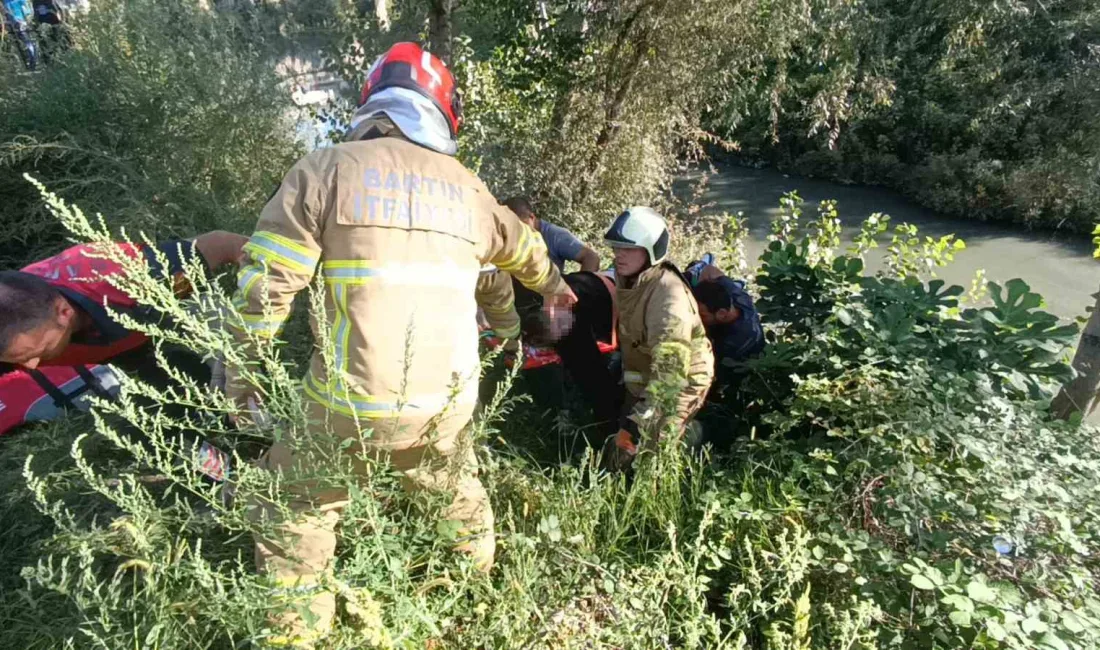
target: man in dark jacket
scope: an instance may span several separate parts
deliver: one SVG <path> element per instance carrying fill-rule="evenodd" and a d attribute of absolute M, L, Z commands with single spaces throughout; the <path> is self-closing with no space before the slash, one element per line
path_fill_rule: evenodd
<path fill-rule="evenodd" d="M 693 287 L 693 293 L 699 304 L 701 318 L 714 347 L 716 366 L 716 379 L 720 384 L 728 382 L 736 364 L 757 355 L 763 350 L 765 343 L 762 326 L 752 298 L 745 289 L 744 283 L 731 279 L 715 266 L 708 265 L 702 269 L 699 283 Z"/>

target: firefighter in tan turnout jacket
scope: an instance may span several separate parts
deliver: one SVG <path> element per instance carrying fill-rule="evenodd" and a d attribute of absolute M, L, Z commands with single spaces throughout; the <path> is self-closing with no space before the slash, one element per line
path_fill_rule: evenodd
<path fill-rule="evenodd" d="M 688 283 L 676 267 L 667 261 L 669 234 L 664 220 L 649 207 L 631 207 L 618 217 L 604 237 L 615 253 L 616 295 L 619 312 L 618 329 L 623 365 L 623 379 L 627 391 L 620 431 L 605 444 L 605 463 L 613 469 L 622 469 L 630 464 L 641 446 L 652 447 L 666 430 L 673 429 L 681 434 L 702 405 L 713 379 L 714 366 L 713 353 Z M 662 391 L 672 391 L 674 395 L 662 395 Z M 642 433 L 648 436 L 643 446 Z"/>
<path fill-rule="evenodd" d="M 455 495 L 443 517 L 460 523 L 459 546 L 488 571 L 495 551 L 492 512 L 465 432 L 475 408 L 479 367 L 474 289 L 482 266 L 491 263 L 547 297 L 554 308 L 567 309 L 575 299 L 551 263 L 541 239 L 494 199 L 480 180 L 453 157 L 460 114 L 453 79 L 443 63 L 414 44 L 402 42 L 373 64 L 347 142 L 311 153 L 294 166 L 264 210 L 245 252 L 247 258 L 239 276 L 238 309 L 252 331 L 275 336 L 289 312 L 293 297 L 319 272 L 324 282 L 326 323 L 313 323 L 313 333 L 328 332 L 332 371 L 328 372 L 324 354 L 315 353 L 303 385 L 311 427 L 324 428 L 324 434 L 359 440 L 362 431 L 373 430 L 365 450 L 352 443 L 347 453 L 368 453 L 402 472 L 405 488 L 433 490 Z M 310 646 L 330 631 L 336 602 L 324 579 L 335 552 L 334 528 L 347 499 L 346 493 L 312 487 L 295 491 L 295 519 L 277 521 L 272 539 L 256 539 L 257 568 L 273 576 L 282 595 L 273 601 L 281 635 L 267 640 L 268 645 Z M 309 473 L 297 446 L 279 440 L 262 462 L 290 477 Z M 229 391 L 240 405 L 250 390 L 231 377 Z"/>

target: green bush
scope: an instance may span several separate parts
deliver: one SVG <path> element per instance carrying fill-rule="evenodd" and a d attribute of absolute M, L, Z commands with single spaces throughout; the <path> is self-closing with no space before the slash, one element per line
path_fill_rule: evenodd
<path fill-rule="evenodd" d="M 306 437 L 319 479 L 351 492 L 330 587 L 339 594 L 338 625 L 324 647 L 739 648 L 1093 648 L 1100 644 L 1098 481 L 1100 450 L 1095 429 L 1048 418 L 1049 392 L 1068 376 L 1063 352 L 1075 333 L 1039 308 L 1042 300 L 1020 280 L 989 286 L 991 305 L 967 305 L 961 288 L 922 279 L 950 260 L 961 241 L 926 238 L 904 223 L 889 232 L 885 274 L 869 277 L 860 258 L 887 231 L 888 219 L 876 214 L 849 251 L 838 250 L 839 215 L 828 201 L 807 221 L 800 199 L 787 195 L 753 284 L 772 342 L 764 356 L 744 365 L 738 390 L 702 417 L 730 446 L 703 460 L 683 456 L 671 437 L 629 477 L 601 475 L 590 457 L 563 462 L 534 456 L 550 434 L 534 408 L 500 390 L 476 424 L 477 451 L 497 517 L 499 563 L 486 578 L 450 551 L 454 529 L 433 523 L 439 500 L 404 494 L 386 468 L 367 461 L 368 476 L 356 476 L 322 433 Z M 261 349 L 260 362 L 246 367 L 238 345 L 207 318 L 232 304 L 220 287 L 195 278 L 197 293 L 185 301 L 127 260 L 134 295 L 174 317 L 175 330 L 134 323 L 161 343 L 181 344 L 241 367 L 261 385 L 273 417 L 270 427 L 228 427 L 225 416 L 238 413 L 220 392 L 182 380 L 178 390 L 160 391 L 127 379 L 125 398 L 88 416 L 30 428 L 0 443 L 0 640 L 17 648 L 234 648 L 265 644 L 271 584 L 253 571 L 251 537 L 267 528 L 249 514 L 258 499 L 284 508 L 289 496 L 284 478 L 253 469 L 251 461 L 273 438 L 304 429 L 297 356 L 310 342 L 304 330 Z M 22 239 L 3 253 L 5 263 L 22 262 L 66 237 L 107 242 L 121 226 L 161 235 L 221 227 L 245 229 L 297 151 L 285 96 L 274 90 L 272 30 L 260 14 L 212 15 L 186 2 L 101 1 L 77 32 L 76 48 L 42 75 L 27 78 L 4 68 L 0 110 L 0 213 Z M 480 37 L 456 40 L 454 69 L 469 84 L 470 118 L 461 153 L 505 191 L 543 192 L 551 215 L 590 230 L 623 204 L 658 198 L 681 153 L 698 151 L 698 115 L 716 90 L 761 103 L 792 125 L 811 113 L 781 110 L 785 84 L 808 72 L 819 38 L 843 59 L 846 25 L 865 16 L 863 5 L 775 3 L 547 3 L 554 13 L 540 19 L 535 6 L 472 2 L 462 5 Z M 944 209 L 997 210 L 1006 190 L 1036 196 L 1070 216 L 1088 192 L 1063 196 L 1050 188 L 1075 177 L 1045 156 L 1014 167 L 1008 185 L 986 148 L 966 140 L 898 171 L 897 117 L 888 115 L 836 152 L 805 154 L 818 170 L 858 181 L 915 179 Z M 353 31 L 365 15 L 347 2 L 333 3 L 333 46 L 349 81 L 384 43 L 423 30 L 423 5 L 394 2 L 392 32 Z M 881 95 L 881 78 L 826 69 L 831 76 L 806 85 L 833 117 L 811 120 L 819 138 L 831 138 L 846 102 L 830 90 L 848 83 Z M 197 440 L 208 439 L 233 454 L 235 496 L 196 474 Z M 50 197 L 60 220 L 43 217 L 39 196 L 20 174 L 28 169 L 60 193 L 106 215 L 109 233 Z M 934 137 L 950 141 L 968 121 L 922 101 L 911 105 Z M 608 100 L 634 60 L 639 75 L 618 119 L 608 120 Z M 681 253 L 705 245 L 743 263 L 744 241 L 682 240 Z M 609 124 L 616 134 L 596 159 L 591 147 Z M 728 232 L 745 233 L 745 223 L 733 216 Z"/>
<path fill-rule="evenodd" d="M 75 26 L 75 47 L 37 75 L 24 75 L 13 65 L 0 67 L 0 193 L 0 217 L 10 233 L 0 250 L 0 263 L 7 267 L 24 264 L 43 254 L 56 252 L 65 234 L 44 212 L 37 192 L 22 177 L 27 171 L 66 197 L 105 215 L 113 228 L 128 227 L 158 236 L 188 236 L 214 228 L 246 231 L 299 152 L 288 94 L 278 89 L 272 63 L 273 51 L 232 17 L 212 14 L 189 0 L 162 2 L 107 0 L 93 3 L 93 10 Z"/>
<path fill-rule="evenodd" d="M 794 32 L 798 48 L 765 53 L 753 68 L 747 90 L 731 90 L 725 103 L 710 110 L 707 127 L 742 144 L 741 156 L 767 159 L 783 167 L 818 176 L 890 186 L 939 211 L 968 218 L 1014 221 L 1030 226 L 1087 232 L 1097 220 L 1096 204 L 1100 194 L 1100 130 L 1092 117 L 1100 106 L 1100 78 L 1095 44 L 1099 34 L 1095 4 L 1086 0 L 1056 0 L 1052 2 L 960 0 L 956 2 L 913 2 L 893 0 L 863 0 L 846 3 L 814 2 L 808 7 L 805 22 L 819 27 L 807 33 Z"/>
<path fill-rule="evenodd" d="M 1094 501 L 1100 456 L 1095 429 L 1048 419 L 1048 390 L 1067 375 L 1061 352 L 1076 332 L 1038 309 L 1040 299 L 1019 281 L 991 287 L 992 305 L 975 309 L 959 302 L 963 289 L 913 277 L 947 262 L 951 241 L 917 238 L 910 227 L 897 228 L 888 249 L 890 275 L 866 276 L 860 257 L 888 222 L 877 216 L 848 254 L 836 250 L 835 211 L 828 203 L 806 224 L 798 197 L 790 196 L 755 281 L 773 341 L 764 356 L 745 365 L 735 416 L 707 420 L 741 433 L 730 450 L 701 463 L 684 457 L 670 436 L 655 455 L 643 455 L 633 479 L 599 474 L 586 456 L 579 464 L 535 463 L 522 441 L 546 437 L 545 428 L 517 429 L 524 406 L 504 396 L 489 404 L 477 426 L 478 452 L 497 516 L 499 562 L 487 579 L 449 550 L 450 528 L 432 523 L 438 501 L 405 495 L 382 466 L 356 477 L 320 433 L 307 441 L 320 479 L 352 490 L 330 586 L 339 593 L 339 621 L 325 648 L 404 647 L 1037 648 L 1092 648 L 1100 641 L 1100 602 L 1095 596 L 1100 515 Z M 257 498 L 281 505 L 289 498 L 283 480 L 248 466 L 259 443 L 305 425 L 294 381 L 302 369 L 281 359 L 280 346 L 262 347 L 261 364 L 248 367 L 273 407 L 273 429 L 227 429 L 223 418 L 235 408 L 204 385 L 162 393 L 128 379 L 125 399 L 89 417 L 24 431 L 0 448 L 5 522 L 0 603 L 7 645 L 30 648 L 79 647 L 225 648 L 264 643 L 271 592 L 250 561 L 250 534 L 266 529 L 248 513 Z M 173 315 L 180 329 L 169 332 L 142 325 L 157 341 L 181 343 L 242 363 L 237 345 L 202 316 L 231 301 L 219 288 L 197 281 L 198 295 L 184 302 L 136 268 L 129 289 Z M 208 438 L 234 454 L 236 498 L 196 475 L 196 439 Z M 78 238 L 111 238 L 51 198 L 63 222 Z M 189 407 L 186 418 L 160 416 L 156 405 Z"/>

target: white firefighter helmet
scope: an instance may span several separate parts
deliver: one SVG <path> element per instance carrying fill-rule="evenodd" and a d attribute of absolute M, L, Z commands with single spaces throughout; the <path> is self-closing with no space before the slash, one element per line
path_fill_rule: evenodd
<path fill-rule="evenodd" d="M 605 243 L 614 248 L 643 248 L 648 252 L 650 265 L 657 265 L 667 257 L 669 246 L 669 234 L 665 220 L 654 209 L 643 206 L 636 206 L 627 209 L 617 217 L 605 235 Z"/>

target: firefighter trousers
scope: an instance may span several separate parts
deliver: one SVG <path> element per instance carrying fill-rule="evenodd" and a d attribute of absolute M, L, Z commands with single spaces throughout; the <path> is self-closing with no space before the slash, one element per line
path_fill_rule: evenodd
<path fill-rule="evenodd" d="M 270 534 L 255 538 L 255 557 L 258 570 L 272 577 L 276 591 L 272 604 L 272 621 L 279 634 L 266 640 L 268 646 L 311 647 L 331 630 L 336 611 L 336 596 L 329 582 L 337 545 L 336 528 L 349 499 L 346 490 L 297 488 L 290 506 L 293 517 L 275 521 Z M 477 461 L 465 427 L 456 434 L 424 445 L 395 449 L 366 449 L 366 455 L 401 473 L 402 487 L 409 491 L 425 490 L 453 495 L 453 501 L 440 514 L 440 520 L 456 522 L 458 528 L 456 550 L 470 554 L 480 569 L 487 571 L 491 568 L 495 551 L 494 519 L 487 493 L 477 475 Z M 261 461 L 263 467 L 293 474 L 296 470 L 295 454 L 288 444 L 276 443 Z M 352 421 L 335 418 L 337 436 L 355 426 Z M 259 506 L 257 516 L 276 517 L 273 508 Z"/>

